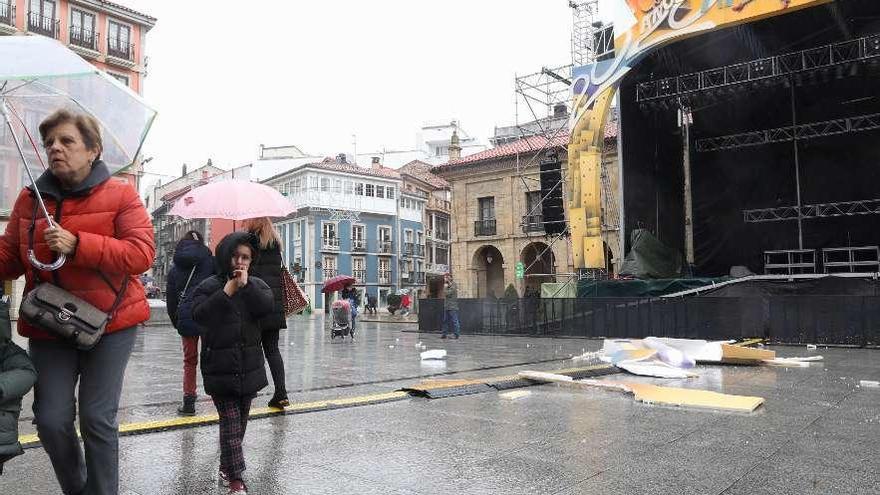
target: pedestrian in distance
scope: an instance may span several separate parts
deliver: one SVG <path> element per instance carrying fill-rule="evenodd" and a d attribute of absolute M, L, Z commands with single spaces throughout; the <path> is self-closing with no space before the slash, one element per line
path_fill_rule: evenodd
<path fill-rule="evenodd" d="M 405 291 L 401 299 L 401 316 L 406 316 L 410 314 L 411 301 L 411 297 L 409 291 Z"/>
<path fill-rule="evenodd" d="M 454 281 L 451 274 L 447 273 L 445 276 L 444 295 L 444 316 L 442 326 L 442 333 L 441 338 L 446 339 L 451 325 L 453 333 L 455 339 L 459 339 L 460 335 L 460 331 L 459 310 L 457 286 Z"/>
<path fill-rule="evenodd" d="M 356 326 L 356 318 L 358 314 L 358 309 L 360 305 L 360 295 L 354 285 L 354 281 L 347 283 L 346 287 L 341 290 L 339 294 L 340 298 L 349 300 L 351 310 L 351 336 L 353 339 Z"/>
<path fill-rule="evenodd" d="M 290 405 L 286 389 L 284 362 L 279 347 L 280 330 L 287 328 L 286 317 L 284 311 L 284 295 L 281 282 L 283 259 L 281 251 L 281 241 L 270 219 L 266 217 L 245 220 L 245 230 L 254 235 L 259 241 L 259 255 L 250 267 L 250 275 L 257 277 L 264 281 L 272 291 L 274 299 L 274 310 L 262 318 L 259 323 L 262 331 L 262 344 L 265 358 L 268 363 L 274 387 L 274 394 L 268 403 L 269 407 L 282 409 Z"/>
<path fill-rule="evenodd" d="M 169 272 L 166 287 L 166 309 L 173 325 L 182 338 L 183 364 L 183 403 L 178 409 L 178 413 L 185 416 L 195 415 L 195 405 L 197 398 L 197 371 L 199 352 L 199 339 L 200 331 L 192 316 L 192 295 L 201 282 L 214 274 L 214 261 L 211 251 L 204 243 L 202 235 L 196 231 L 188 231 L 177 243 L 174 252 L 172 268 Z"/>
<path fill-rule="evenodd" d="M 25 276 L 24 298 L 40 284 L 51 283 L 108 315 L 105 332 L 90 350 L 81 350 L 50 330 L 20 317 L 17 331 L 29 340 L 28 351 L 38 373 L 34 394 L 34 423 L 42 446 L 51 462 L 62 493 L 98 495 L 119 493 L 118 454 L 118 410 L 125 370 L 136 339 L 136 327 L 150 317 L 150 310 L 139 276 L 151 268 L 155 253 L 152 221 L 132 184 L 112 178 L 108 166 L 100 159 L 103 149 L 100 124 L 90 116 L 62 109 L 47 117 L 38 128 L 47 157 L 48 170 L 19 194 L 0 242 L 0 281 Z M 31 266 L 27 253 L 32 247 L 38 260 L 47 260 L 64 253 L 67 261 L 56 271 L 41 271 Z M 56 224 L 50 229 L 31 188 L 38 188 Z M 77 417 L 82 444 L 77 433 Z"/>
<path fill-rule="evenodd" d="M 367 300 L 365 308 L 368 313 L 375 314 L 377 313 L 377 300 L 376 296 L 372 294 L 368 294 L 366 297 Z"/>
<path fill-rule="evenodd" d="M 248 276 L 248 270 L 259 254 L 258 240 L 251 234 L 244 232 L 235 232 L 224 237 L 218 245 L 215 252 L 216 274 L 203 281 L 197 288 L 193 298 L 193 318 L 202 330 L 202 353 L 201 368 L 205 392 L 212 397 L 219 416 L 220 461 L 219 480 L 230 488 L 228 494 L 241 495 L 248 493 L 242 475 L 246 467 L 242 447 L 252 400 L 268 383 L 265 372 L 259 320 L 274 311 L 274 296 L 268 285 L 257 277 Z"/>

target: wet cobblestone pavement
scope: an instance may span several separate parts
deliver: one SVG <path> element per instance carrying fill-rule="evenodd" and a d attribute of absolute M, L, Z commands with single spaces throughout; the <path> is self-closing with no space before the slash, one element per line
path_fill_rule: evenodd
<path fill-rule="evenodd" d="M 529 387 L 525 396 L 511 400 L 496 392 L 434 400 L 408 398 L 397 402 L 251 420 L 245 440 L 246 478 L 251 493 L 466 494 L 725 494 L 880 493 L 880 390 L 857 387 L 859 380 L 880 380 L 880 350 L 778 348 L 781 357 L 822 353 L 827 361 L 805 368 L 737 367 L 699 367 L 700 379 L 663 381 L 663 384 L 766 397 L 766 404 L 750 415 L 661 407 L 637 403 L 623 394 L 601 390 L 574 390 L 550 385 Z M 452 378 L 500 376 L 524 369 L 552 370 L 571 366 L 568 356 L 599 348 L 599 341 L 488 337 L 465 337 L 457 341 L 443 341 L 438 336 L 404 332 L 405 325 L 364 324 L 356 342 L 330 342 L 319 320 L 297 321 L 281 336 L 292 403 L 393 391 L 424 376 Z M 121 438 L 121 493 L 136 494 L 225 494 L 217 485 L 217 426 L 211 425 Z M 172 418 L 180 396 L 180 343 L 172 328 L 152 327 L 142 331 L 127 372 L 120 423 Z M 7 465 L 6 474 L 0 478 L 0 494 L 58 494 L 48 459 L 41 448 L 33 448 Z M 445 363 L 420 363 L 418 342 L 450 353 Z M 200 415 L 214 412 L 211 403 L 202 399 L 198 405 Z M 271 387 L 254 404 L 265 406 Z M 27 419 L 21 423 L 24 434 L 33 430 Z M 30 417 L 29 399 L 23 415 Z"/>

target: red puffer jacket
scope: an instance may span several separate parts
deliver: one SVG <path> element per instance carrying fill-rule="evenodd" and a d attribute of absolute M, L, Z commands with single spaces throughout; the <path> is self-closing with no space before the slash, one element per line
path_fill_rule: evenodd
<path fill-rule="evenodd" d="M 104 311 L 111 309 L 125 276 L 130 279 L 123 298 L 107 327 L 107 333 L 133 326 L 147 320 L 150 313 L 144 290 L 138 276 L 148 270 L 153 263 L 155 252 L 152 225 L 148 214 L 134 188 L 126 182 L 112 178 L 103 162 L 97 161 L 88 177 L 73 190 L 62 192 L 56 179 L 47 171 L 36 181 L 48 210 L 62 227 L 78 237 L 76 252 L 56 273 L 38 271 L 41 280 L 52 282 Z M 24 189 L 16 200 L 5 232 L 0 238 L 0 279 L 14 279 L 24 274 L 26 278 L 25 294 L 34 287 L 34 273 L 28 260 L 28 231 L 31 226 L 37 200 L 31 189 Z M 56 256 L 45 244 L 43 232 L 48 226 L 38 207 L 34 243 L 37 258 L 46 263 Z M 18 330 L 24 338 L 53 339 L 50 334 L 19 319 Z M 102 278 L 98 270 L 113 284 L 114 289 Z"/>

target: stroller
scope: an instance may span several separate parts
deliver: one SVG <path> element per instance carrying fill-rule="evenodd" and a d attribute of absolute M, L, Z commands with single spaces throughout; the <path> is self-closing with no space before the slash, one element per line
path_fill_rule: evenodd
<path fill-rule="evenodd" d="M 354 335 L 354 331 L 352 326 L 351 307 L 349 300 L 342 299 L 334 301 L 331 305 L 331 315 L 332 319 L 331 326 L 331 340 L 338 336 L 344 338 L 349 335 L 353 340 Z"/>

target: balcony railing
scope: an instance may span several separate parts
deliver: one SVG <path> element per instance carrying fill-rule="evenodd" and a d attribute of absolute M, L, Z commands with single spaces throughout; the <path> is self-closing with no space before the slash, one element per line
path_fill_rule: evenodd
<path fill-rule="evenodd" d="M 366 241 L 363 239 L 352 239 L 352 251 L 361 252 L 365 252 L 366 250 Z"/>
<path fill-rule="evenodd" d="M 496 219 L 488 219 L 486 220 L 478 220 L 474 222 L 474 236 L 490 236 L 496 234 Z"/>
<path fill-rule="evenodd" d="M 59 35 L 59 31 L 60 21 L 55 19 L 54 17 L 46 17 L 37 12 L 28 12 L 28 31 L 32 33 L 38 34 L 57 39 Z"/>
<path fill-rule="evenodd" d="M 323 276 L 325 280 L 333 277 L 337 275 L 337 270 L 335 269 L 326 269 L 326 268 L 322 270 Z"/>
<path fill-rule="evenodd" d="M 418 257 L 424 257 L 425 255 L 425 246 L 421 244 L 415 244 L 414 247 L 414 255 Z"/>
<path fill-rule="evenodd" d="M 69 32 L 69 44 L 95 51 L 98 51 L 98 44 L 99 34 L 91 30 L 75 26 L 71 26 Z"/>
<path fill-rule="evenodd" d="M 130 43 L 127 43 L 117 38 L 108 38 L 108 42 L 107 55 L 113 57 L 130 61 L 134 61 L 134 45 Z"/>
<path fill-rule="evenodd" d="M 378 275 L 378 283 L 381 284 L 390 284 L 391 282 L 391 271 L 389 270 L 379 270 Z"/>
<path fill-rule="evenodd" d="M 393 243 L 390 241 L 379 241 L 378 246 L 378 254 L 393 254 Z"/>
<path fill-rule="evenodd" d="M 543 215 L 528 215 L 522 217 L 522 226 L 523 232 L 544 232 Z"/>
<path fill-rule="evenodd" d="M 360 269 L 361 270 L 356 269 L 352 271 L 352 275 L 357 281 L 362 283 L 366 281 L 366 270 Z"/>
<path fill-rule="evenodd" d="M 434 263 L 426 263 L 426 272 L 434 274 L 444 274 L 449 272 L 448 265 L 444 264 Z"/>
<path fill-rule="evenodd" d="M 0 0 L 0 23 L 9 26 L 15 26 L 15 3 L 11 0 Z"/>
<path fill-rule="evenodd" d="M 414 243 L 410 242 L 405 242 L 404 245 L 403 254 L 406 255 L 410 256 L 414 255 Z"/>
<path fill-rule="evenodd" d="M 339 239 L 336 237 L 322 237 L 322 250 L 328 250 L 339 251 Z"/>
<path fill-rule="evenodd" d="M 425 283 L 425 272 L 418 272 L 412 271 L 414 272 L 409 272 L 408 277 L 408 283 L 414 285 L 421 285 Z"/>

